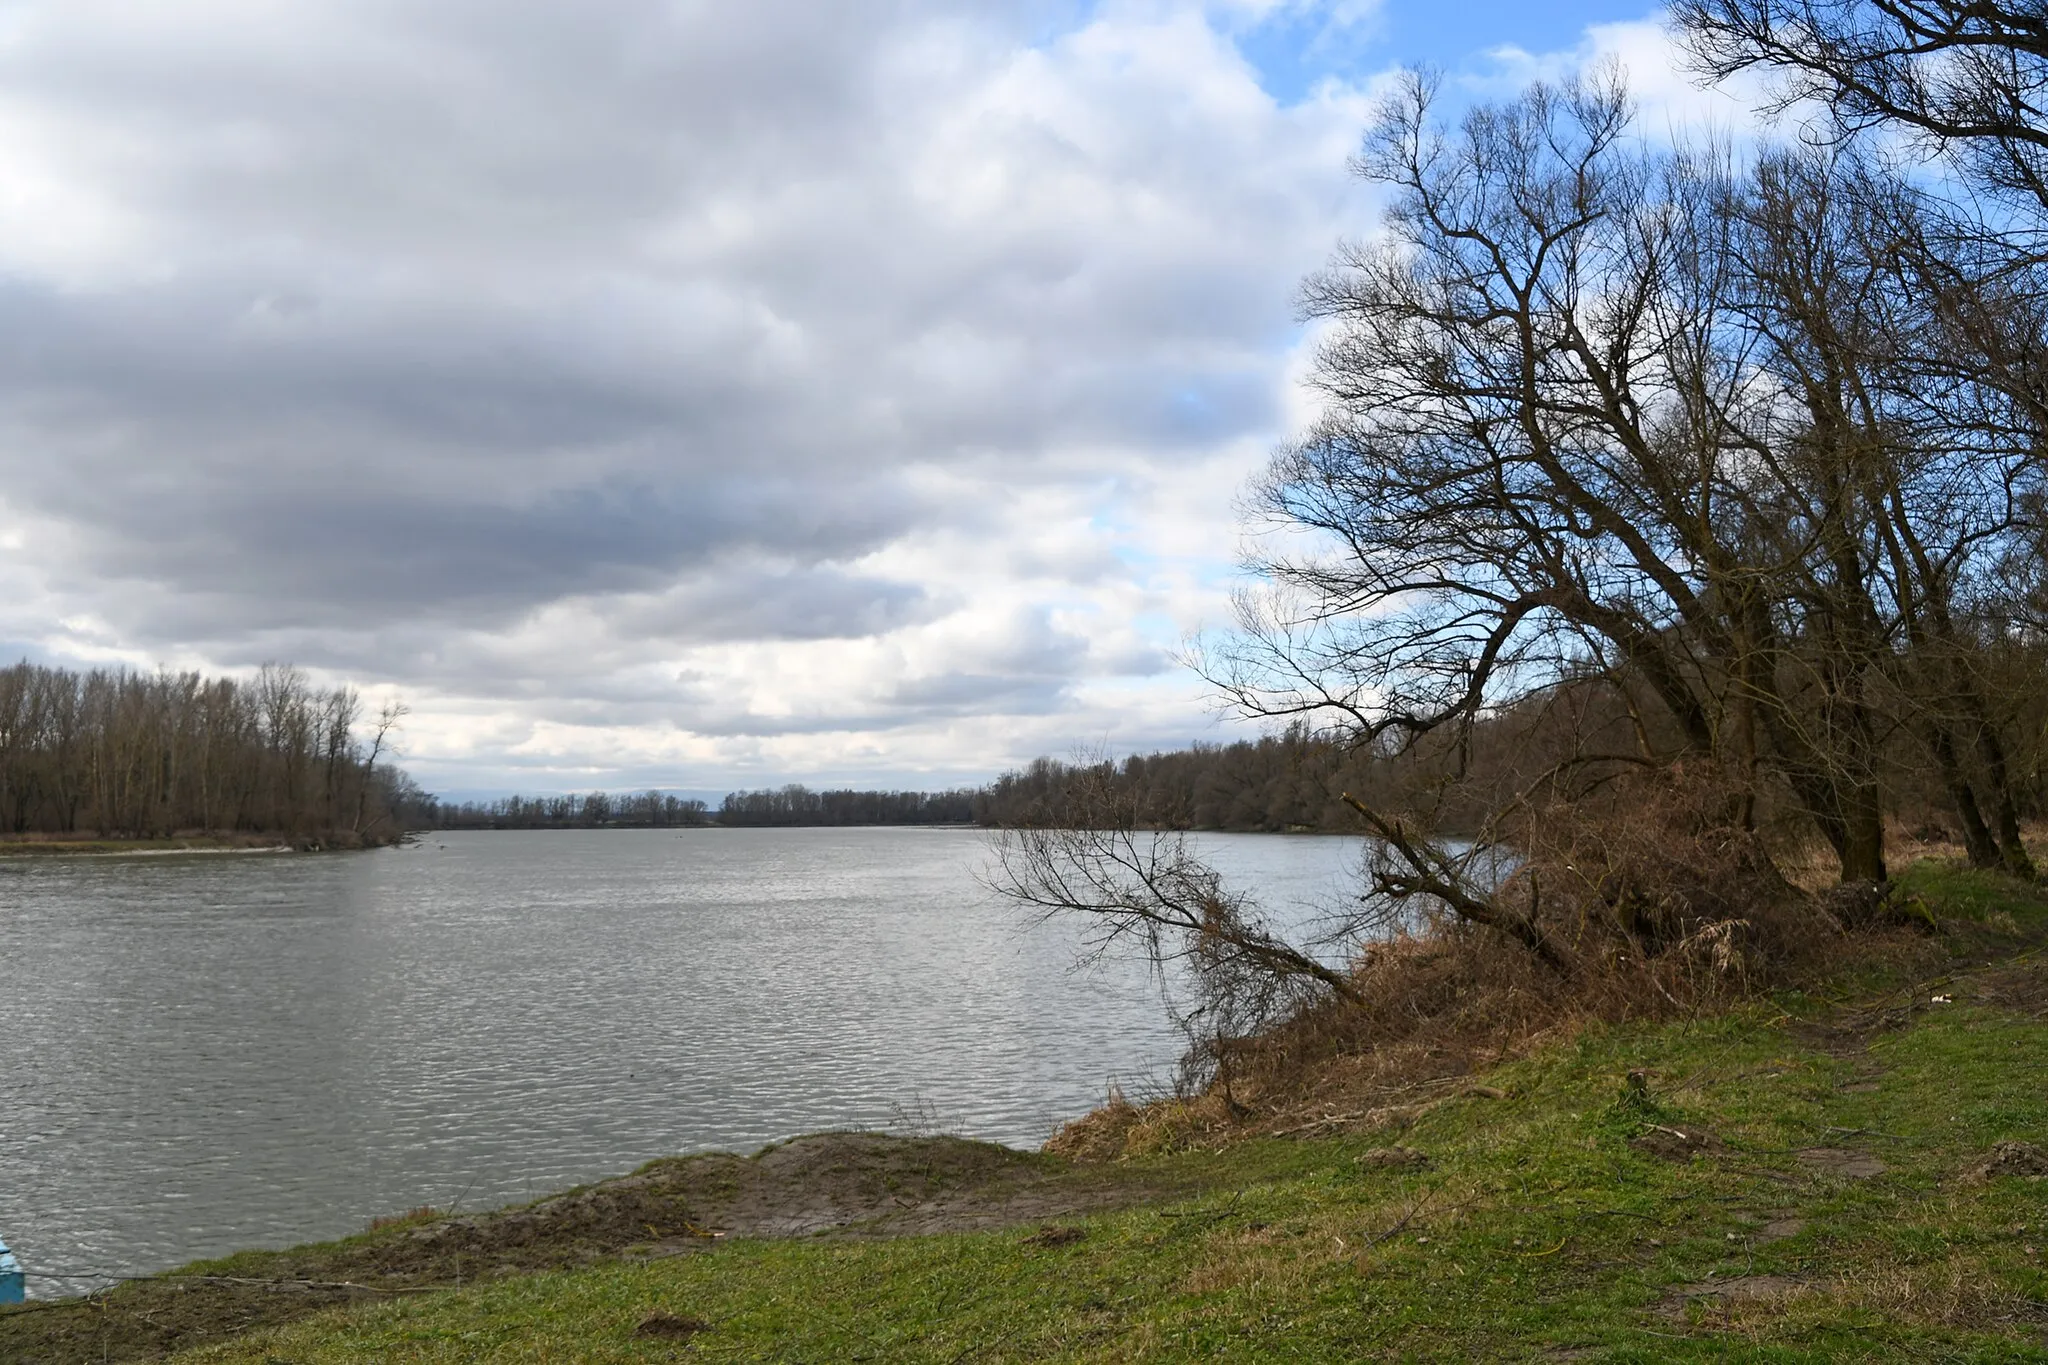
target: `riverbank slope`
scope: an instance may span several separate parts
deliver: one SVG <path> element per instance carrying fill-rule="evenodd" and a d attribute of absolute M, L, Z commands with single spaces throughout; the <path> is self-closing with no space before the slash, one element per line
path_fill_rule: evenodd
<path fill-rule="evenodd" d="M 950 1139 L 819 1137 L 751 1157 L 690 1158 L 502 1215 L 449 1219 L 423 1211 L 342 1243 L 236 1257 L 87 1300 L 0 1314 L 0 1360 L 71 1362 L 159 1357 L 208 1362 L 958 1360 L 2048 1360 L 2048 953 L 2048 904 L 2037 891 L 1978 874 L 1916 869 L 1915 884 L 1943 921 L 1942 959 L 1685 1022 L 1600 1028 L 1556 1044 L 1395 1117 L 1200 1150 L 1162 1148 L 1107 1165 L 1083 1165 Z"/>

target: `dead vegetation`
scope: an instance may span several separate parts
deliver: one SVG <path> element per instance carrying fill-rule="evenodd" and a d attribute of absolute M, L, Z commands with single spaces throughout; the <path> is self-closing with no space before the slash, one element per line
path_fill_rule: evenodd
<path fill-rule="evenodd" d="M 1855 965 L 1906 967 L 1943 955 L 1928 908 L 1890 886 L 1852 885 L 1811 892 L 1785 877 L 1763 835 L 1734 818 L 1740 802 L 1711 768 L 1618 776 L 1591 802 L 1529 806 L 1511 829 L 1520 855 L 1489 887 L 1479 875 L 1485 859 L 1471 850 L 1453 854 L 1386 818 L 1359 929 L 1399 922 L 1383 906 L 1424 904 L 1424 914 L 1358 948 L 1341 991 L 1264 986 L 1250 1004 L 1230 1004 L 1249 962 L 1271 966 L 1281 955 L 1239 956 L 1236 974 L 1196 975 L 1206 1031 L 1194 1034 L 1181 1094 L 1137 1106 L 1121 1095 L 1058 1132 L 1047 1149 L 1081 1160 L 1102 1160 L 1271 1134 L 1403 1128 L 1442 1102 L 1471 1093 L 1470 1075 L 1593 1023 L 1680 1017 L 1714 1011 L 1774 989 L 1814 984 Z M 1209 924 L 1245 925 L 1244 913 L 1227 901 L 1187 917 L 1197 941 Z M 1196 941 L 1178 958 L 1199 968 L 1220 951 Z M 1843 1019 L 1861 1037 L 1886 1021 Z M 1901 999 L 1901 1021 L 1921 1005 Z M 1675 1157 L 1693 1149 L 1673 1139 Z"/>
<path fill-rule="evenodd" d="M 1839 1321 L 1847 1314 L 1864 1313 L 1887 1321 L 1939 1328 L 1981 1329 L 1991 1325 L 2041 1322 L 2048 1317 L 2041 1305 L 2010 1288 L 1988 1281 L 1961 1257 L 1935 1264 L 1868 1269 L 1826 1278 L 1806 1279 L 1780 1275 L 1738 1276 L 1676 1287 L 1655 1310 L 1670 1322 L 1738 1337 L 1760 1338 L 1767 1329 L 1789 1320 Z"/>

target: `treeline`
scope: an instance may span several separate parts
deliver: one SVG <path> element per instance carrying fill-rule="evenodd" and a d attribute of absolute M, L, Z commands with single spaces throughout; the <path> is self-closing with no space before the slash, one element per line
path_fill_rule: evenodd
<path fill-rule="evenodd" d="M 800 784 L 730 793 L 716 806 L 655 791 L 633 794 L 592 793 L 429 804 L 424 825 L 445 829 L 519 829 L 964 825 L 1012 828 L 1074 819 L 1078 792 L 1115 793 L 1120 818 L 1149 828 L 1253 832 L 1359 832 L 1358 816 L 1341 798 L 1346 792 L 1376 803 L 1418 808 L 1437 793 L 1434 827 L 1452 832 L 1477 823 L 1481 813 L 1456 803 L 1465 787 L 1449 780 L 1452 771 L 1519 771 L 1557 760 L 1585 727 L 1584 708 L 1554 698 L 1547 706 L 1525 708 L 1482 722 L 1453 754 L 1443 746 L 1414 746 L 1396 755 L 1389 746 L 1348 746 L 1299 724 L 1253 739 L 1110 759 L 1065 761 L 1042 757 L 981 787 L 930 792 L 837 789 L 815 790 Z"/>
<path fill-rule="evenodd" d="M 1634 720 L 1595 680 L 1586 680 L 1544 690 L 1454 731 L 1410 741 L 1390 735 L 1363 742 L 1340 731 L 1316 732 L 1301 720 L 1257 738 L 1122 758 L 1066 762 L 1044 758 L 1002 776 L 977 796 L 976 822 L 996 827 L 1030 827 L 1093 819 L 1146 828 L 1254 832 L 1361 833 L 1363 826 L 1347 795 L 1373 808 L 1399 810 L 1438 835 L 1471 835 L 1485 827 L 1498 792 L 1525 789 L 1595 745 L 1614 747 L 1630 737 Z M 1901 791 L 1902 804 L 1924 814 L 1935 799 L 1923 786 Z"/>
<path fill-rule="evenodd" d="M 1340 800 L 1340 794 L 1377 779 L 1374 760 L 1293 726 L 1281 734 L 1219 745 L 1197 744 L 1187 749 L 1122 758 L 1069 762 L 1040 757 L 1022 769 L 1006 773 L 975 796 L 974 819 L 981 825 L 1007 827 L 1062 823 L 1074 817 L 1077 791 L 1113 792 L 1130 819 L 1142 827 L 1234 831 L 1356 831 L 1357 819 Z"/>
<path fill-rule="evenodd" d="M 404 773 L 381 760 L 401 710 L 390 706 L 365 729 L 362 700 L 353 688 L 317 689 L 295 668 L 267 664 L 251 681 L 205 677 L 195 672 L 76 671 L 21 663 L 0 671 L 0 825 L 10 833 L 145 838 L 191 833 L 249 833 L 302 842 L 368 844 L 394 841 L 410 818 L 419 796 Z"/>
<path fill-rule="evenodd" d="M 1349 735 L 1311 732 L 1303 722 L 1260 738 L 1114 759 L 1063 761 L 1044 757 L 1005 774 L 975 795 L 974 820 L 982 826 L 1016 828 L 1106 819 L 1143 828 L 1254 832 L 1363 833 L 1359 812 L 1343 799 L 1347 794 L 1376 810 L 1400 812 L 1433 833 L 1453 837 L 1479 834 L 1495 819 L 1503 794 L 1543 789 L 1556 774 L 1574 773 L 1593 781 L 1641 766 L 1626 751 L 1637 739 L 1673 743 L 1670 720 L 1640 706 L 1633 711 L 1605 679 L 1586 677 L 1545 689 L 1453 731 L 1410 740 L 1387 737 L 1361 744 Z M 1927 763 L 1916 736 L 1900 728 L 1875 745 L 1882 776 L 1881 801 L 1886 817 L 1921 835 L 1967 844 L 1969 832 L 1957 813 L 1956 795 L 1937 766 Z M 2006 779 L 2015 819 L 2048 818 L 2048 685 L 2015 698 Z M 1751 794 L 1750 820 L 1765 826 L 1799 826 L 1803 816 L 1791 794 L 1767 787 Z"/>
<path fill-rule="evenodd" d="M 780 788 L 737 792 L 725 796 L 716 816 L 721 825 L 762 827 L 771 826 L 936 825 L 969 823 L 975 819 L 978 791 L 967 789 L 934 792 L 829 790 L 816 792 L 802 785 L 788 785 Z"/>
<path fill-rule="evenodd" d="M 965 824 L 974 821 L 980 792 L 969 790 L 937 792 L 833 790 L 816 791 L 795 783 L 778 788 L 729 793 L 714 812 L 706 802 L 654 791 L 617 795 L 600 792 L 528 798 L 515 796 L 487 802 L 429 803 L 422 824 L 436 829 L 688 828 L 705 826 L 756 827 Z"/>
<path fill-rule="evenodd" d="M 516 830 L 618 827 L 641 828 L 695 828 L 709 823 L 707 803 L 650 790 L 643 793 L 613 794 L 598 792 L 527 798 L 517 795 L 488 802 L 430 803 L 422 824 L 441 829 L 495 829 Z"/>

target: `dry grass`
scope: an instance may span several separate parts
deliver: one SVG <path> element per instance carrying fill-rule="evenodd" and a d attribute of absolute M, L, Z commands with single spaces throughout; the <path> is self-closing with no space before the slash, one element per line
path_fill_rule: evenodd
<path fill-rule="evenodd" d="M 1987 1278 L 1979 1259 L 1958 1254 L 1934 1264 L 1872 1267 L 1838 1278 L 1825 1292 L 1838 1305 L 1864 1309 L 1887 1319 L 1929 1326 L 1973 1328 L 2017 1321 L 2039 1321 L 2043 1315 L 2040 1306 L 2016 1292 L 2012 1285 Z"/>
<path fill-rule="evenodd" d="M 1047 1151 L 1084 1162 L 1170 1152 L 1251 1136 L 1321 1129 L 1403 1128 L 1442 1100 L 1465 1093 L 1469 1074 L 1528 1051 L 1594 1017 L 1583 1001 L 1561 992 L 1529 955 L 1489 934 L 1446 924 L 1427 934 L 1405 937 L 1373 949 L 1354 969 L 1360 1002 L 1326 1001 L 1252 1037 L 1226 1044 L 1228 1082 L 1213 1084 L 1200 1096 L 1135 1105 L 1122 1095 L 1066 1126 L 1047 1144 Z"/>
<path fill-rule="evenodd" d="M 1673 1299 L 1672 1310 L 1695 1325 L 1759 1341 L 1784 1334 L 1785 1328 L 1865 1319 L 1920 1327 L 1978 1331 L 2044 1321 L 2048 1313 L 2010 1284 L 1987 1276 L 1981 1260 L 1958 1253 L 1933 1264 L 1868 1266 L 1825 1279 L 1805 1282 L 1758 1276 L 1754 1286 L 1740 1279 L 1703 1287 L 1711 1291 Z"/>
<path fill-rule="evenodd" d="M 388 1228 L 427 1223 L 441 1217 L 441 1211 L 430 1205 L 423 1205 L 401 1213 L 376 1217 L 367 1226 L 366 1231 L 375 1232 Z"/>

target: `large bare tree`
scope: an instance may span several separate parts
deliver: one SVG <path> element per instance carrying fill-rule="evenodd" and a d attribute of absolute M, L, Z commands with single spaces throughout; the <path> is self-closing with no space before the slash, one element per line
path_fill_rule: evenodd
<path fill-rule="evenodd" d="M 1658 151 L 1631 139 L 1629 100 L 1613 71 L 1472 112 L 1454 129 L 1434 120 L 1432 87 L 1418 76 L 1387 104 L 1357 168 L 1393 193 L 1381 231 L 1307 284 L 1307 312 L 1327 326 L 1311 380 L 1325 403 L 1321 422 L 1278 457 L 1254 497 L 1269 529 L 1253 566 L 1274 590 L 1245 599 L 1242 632 L 1205 656 L 1205 669 L 1248 712 L 1325 715 L 1362 737 L 1465 727 L 1509 701 L 1570 681 L 1598 680 L 1655 708 L 1634 750 L 1586 757 L 1651 765 L 1697 754 L 1788 792 L 1833 849 L 1845 881 L 1884 880 L 1884 757 L 1904 725 L 1951 752 L 1952 793 L 1981 809 L 1977 788 L 2001 788 L 1993 762 L 1959 757 L 1996 748 L 1993 719 L 1971 711 L 1964 665 L 1974 641 L 1954 609 L 1977 571 L 2014 533 L 2013 491 L 2028 477 L 2031 432 L 1984 423 L 1962 432 L 1955 411 L 1921 402 L 1913 345 L 1940 325 L 1897 249 L 1911 197 L 1878 168 L 1825 152 L 1777 153 L 1741 168 L 1723 153 Z M 2025 866 L 2004 802 L 1995 830 L 1978 842 Z M 1973 400 L 1999 406 L 1994 385 Z"/>

